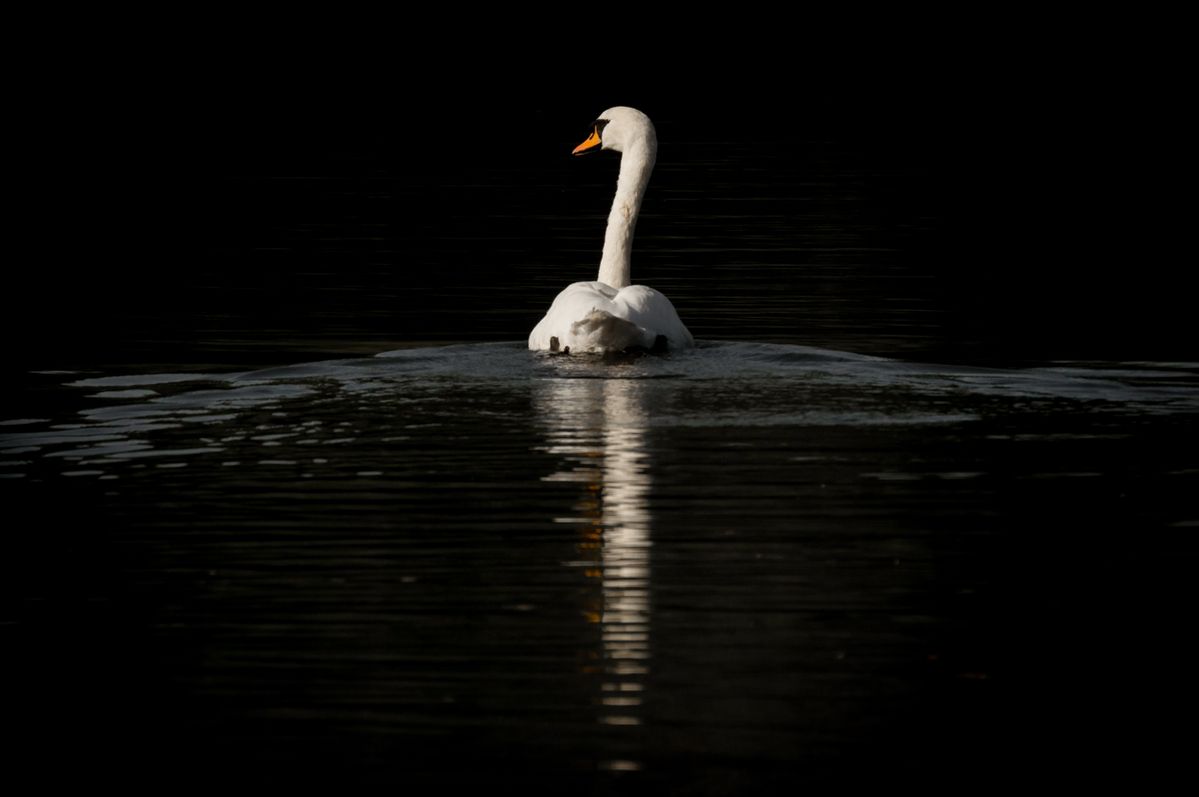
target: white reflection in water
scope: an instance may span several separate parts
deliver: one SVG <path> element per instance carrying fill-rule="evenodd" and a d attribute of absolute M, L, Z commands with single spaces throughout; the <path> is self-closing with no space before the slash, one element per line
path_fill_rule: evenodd
<path fill-rule="evenodd" d="M 583 608 L 586 620 L 600 626 L 600 650 L 588 652 L 592 663 L 586 670 L 601 674 L 598 721 L 608 725 L 638 725 L 650 660 L 651 522 L 648 500 L 651 484 L 649 455 L 644 442 L 647 427 L 642 380 L 632 379 L 549 379 L 539 399 L 541 417 L 547 422 L 548 450 L 563 457 L 561 468 L 546 480 L 577 482 L 582 488 L 575 515 L 557 519 L 580 527 L 579 559 L 568 563 L 599 583 L 599 601 Z"/>

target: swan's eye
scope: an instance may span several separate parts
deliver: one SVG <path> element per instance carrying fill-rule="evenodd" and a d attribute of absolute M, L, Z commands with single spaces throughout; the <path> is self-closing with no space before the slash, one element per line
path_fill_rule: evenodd
<path fill-rule="evenodd" d="M 588 138 L 593 135 L 598 139 L 602 139 L 602 134 L 604 129 L 610 121 L 606 119 L 597 119 L 589 126 L 585 134 Z"/>

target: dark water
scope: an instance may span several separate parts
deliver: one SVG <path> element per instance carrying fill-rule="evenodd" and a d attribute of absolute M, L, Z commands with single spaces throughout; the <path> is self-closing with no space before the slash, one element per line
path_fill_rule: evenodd
<path fill-rule="evenodd" d="M 868 140 L 806 140 L 803 147 L 688 141 L 686 119 L 662 116 L 662 155 L 640 227 L 633 276 L 668 293 L 703 346 L 674 356 L 602 360 L 531 355 L 520 341 L 562 284 L 592 276 L 615 164 L 566 161 L 553 130 L 520 144 L 507 162 L 480 169 L 480 155 L 433 169 L 368 138 L 339 137 L 312 152 L 260 142 L 206 174 L 181 166 L 163 182 L 202 191 L 179 228 L 160 229 L 129 245 L 127 268 L 59 287 L 53 274 L 31 275 L 25 345 L 10 363 L 0 437 L 0 493 L 6 505 L 3 636 L 15 757 L 54 781 L 111 780 L 137 785 L 358 784 L 680 794 L 770 793 L 799 784 L 989 784 L 1158 777 L 1188 748 L 1165 719 L 1192 704 L 1190 636 L 1199 485 L 1199 367 L 1184 340 L 1156 334 L 1131 294 L 1122 312 L 1109 312 L 1114 293 L 1031 259 L 1012 266 L 1020 276 L 1042 275 L 1034 293 L 997 278 L 993 252 L 944 191 L 958 180 L 932 147 L 878 146 Z"/>
<path fill-rule="evenodd" d="M 8 583 L 19 597 L 9 629 L 35 743 L 97 754 L 88 765 L 146 775 L 185 767 L 258 781 L 513 782 L 718 793 L 816 781 L 929 777 L 1004 762 L 1019 736 L 1018 769 L 1081 765 L 1124 733 L 1126 660 L 1178 651 L 1166 633 L 1195 548 L 1197 365 L 1167 364 L 1005 370 L 923 366 L 796 346 L 721 342 L 672 357 L 607 362 L 533 355 L 514 343 L 415 349 L 236 374 L 40 375 L 76 411 L 6 422 L 2 439 L 5 495 L 36 512 L 10 525 Z"/>

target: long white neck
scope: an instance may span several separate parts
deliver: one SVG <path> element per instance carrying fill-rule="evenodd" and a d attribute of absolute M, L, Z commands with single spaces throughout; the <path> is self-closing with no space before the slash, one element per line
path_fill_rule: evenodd
<path fill-rule="evenodd" d="M 598 280 L 618 290 L 631 284 L 631 253 L 634 231 L 642 201 L 656 158 L 657 141 L 652 134 L 633 143 L 622 155 L 616 191 L 606 230 Z"/>

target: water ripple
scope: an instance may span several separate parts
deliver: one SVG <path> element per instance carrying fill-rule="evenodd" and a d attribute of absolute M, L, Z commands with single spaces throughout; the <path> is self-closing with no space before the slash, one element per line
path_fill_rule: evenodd
<path fill-rule="evenodd" d="M 368 358 L 323 361 L 230 374 L 146 374 L 101 376 L 65 381 L 64 389 L 114 388 L 82 397 L 75 419 L 13 418 L 0 423 L 0 452 L 110 463 L 152 456 L 193 456 L 223 452 L 233 443 L 266 451 L 299 451 L 311 446 L 352 445 L 362 435 L 352 422 L 325 425 L 324 416 L 346 416 L 346 402 L 361 402 L 370 439 L 404 440 L 396 433 L 437 426 L 436 420 L 417 425 L 393 423 L 378 413 L 444 404 L 452 396 L 456 410 L 501 422 L 507 413 L 490 397 L 523 393 L 540 380 L 650 380 L 655 386 L 646 393 L 646 427 L 785 427 L 962 424 L 1019 406 L 1068 401 L 1076 410 L 1187 414 L 1199 410 L 1199 366 L 1183 363 L 1069 364 L 1035 369 L 1001 369 L 920 364 L 794 345 L 716 341 L 665 357 L 562 357 L 531 353 L 518 343 L 469 344 L 390 351 Z M 272 419 L 239 436 L 243 424 L 265 413 Z"/>

